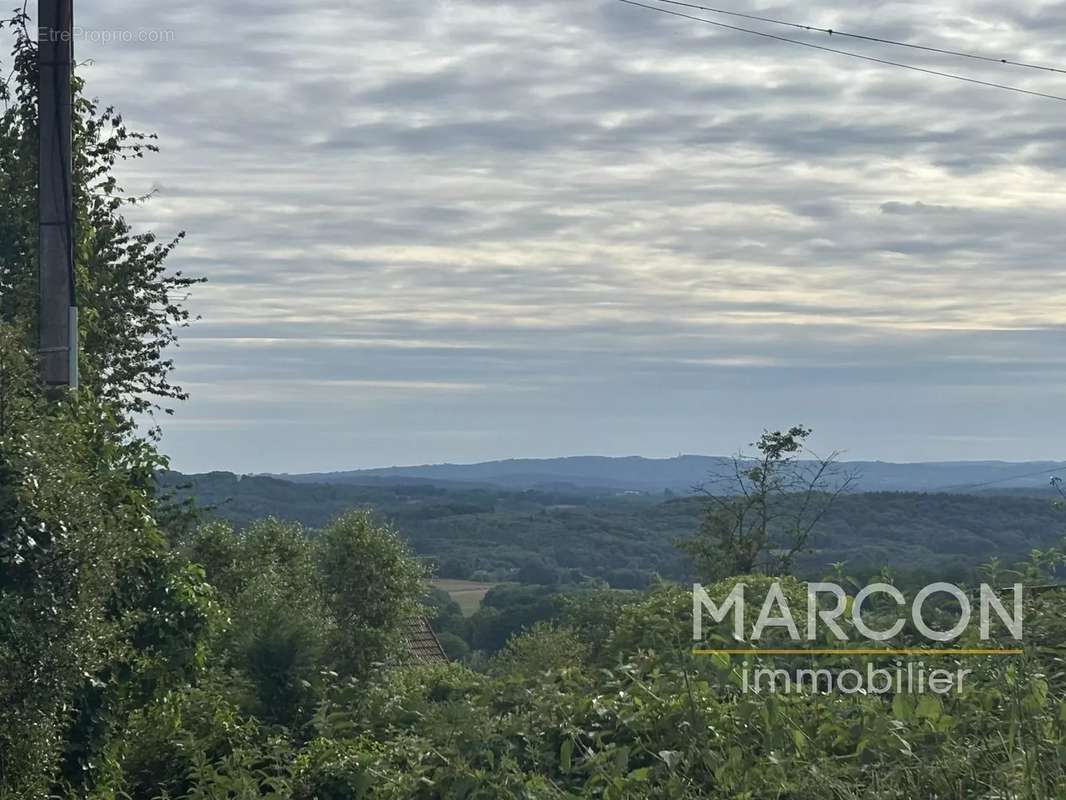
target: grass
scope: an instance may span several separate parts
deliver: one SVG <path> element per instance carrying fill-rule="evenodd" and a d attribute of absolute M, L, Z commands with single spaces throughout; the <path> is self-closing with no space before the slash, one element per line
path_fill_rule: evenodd
<path fill-rule="evenodd" d="M 489 590 L 499 584 L 484 582 L 476 582 L 447 579 L 432 580 L 432 585 L 447 592 L 459 605 L 464 616 L 469 617 L 478 610 L 485 595 Z"/>

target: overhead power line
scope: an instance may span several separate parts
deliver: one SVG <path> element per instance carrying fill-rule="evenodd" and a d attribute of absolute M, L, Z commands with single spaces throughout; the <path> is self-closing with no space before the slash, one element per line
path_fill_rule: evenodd
<path fill-rule="evenodd" d="M 743 27 L 728 24 L 633 0 L 618 0 L 619 2 L 665 14 L 711 25 L 720 28 L 744 33 L 858 59 L 865 61 L 973 84 L 1062 102 L 1066 102 L 1066 97 L 983 80 L 866 55 L 846 50 L 839 49 Z"/>
<path fill-rule="evenodd" d="M 844 31 L 807 24 L 793 22 L 747 13 L 695 4 L 676 0 L 654 0 L 658 3 L 695 9 L 707 12 L 741 18 L 835 36 L 855 39 L 970 59 L 980 61 L 1057 73 L 1066 74 L 1066 68 L 1043 65 L 930 46 Z"/>

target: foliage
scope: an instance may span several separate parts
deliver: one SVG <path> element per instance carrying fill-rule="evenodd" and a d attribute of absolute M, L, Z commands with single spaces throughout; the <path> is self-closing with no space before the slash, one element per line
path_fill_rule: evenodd
<path fill-rule="evenodd" d="M 460 651 L 469 651 L 469 646 L 466 642 L 470 635 L 468 621 L 464 616 L 460 605 L 444 590 L 431 586 L 429 592 L 421 600 L 425 616 L 444 645 L 446 639 Z M 452 652 L 448 651 L 450 656 L 457 658 Z M 463 645 L 456 644 L 455 640 L 461 641 Z"/>
<path fill-rule="evenodd" d="M 493 653 L 502 648 L 511 637 L 531 627 L 536 623 L 556 619 L 561 610 L 559 593 L 551 587 L 543 586 L 501 585 L 493 588 L 486 594 L 481 607 L 469 620 L 470 642 L 475 649 Z"/>
<path fill-rule="evenodd" d="M 318 547 L 318 565 L 326 605 L 336 623 L 331 649 L 338 663 L 350 675 L 366 675 L 372 667 L 395 655 L 401 645 L 398 631 L 404 622 L 419 612 L 418 602 L 426 575 L 421 565 L 412 559 L 407 546 L 394 529 L 377 524 L 369 512 L 357 511 L 342 516 L 322 531 Z"/>
<path fill-rule="evenodd" d="M 164 537 L 152 518 L 151 474 L 160 463 L 152 447 L 123 435 L 124 424 L 109 407 L 83 397 L 48 405 L 36 393 L 35 385 L 5 379 L 0 389 L 0 405 L 8 409 L 0 442 L 0 753 L 0 786 L 31 798 L 60 778 L 76 786 L 94 782 L 92 763 L 104 753 L 130 705 L 147 702 L 195 673 L 203 664 L 202 636 L 213 614 L 210 594 L 201 572 L 167 553 Z M 0 363 L 27 364 L 30 355 L 14 346 L 18 336 L 0 335 Z"/>
<path fill-rule="evenodd" d="M 673 544 L 698 528 L 707 505 L 702 497 L 673 498 L 595 493 L 566 494 L 459 486 L 302 484 L 261 476 L 236 476 L 225 472 L 185 477 L 172 473 L 161 477 L 166 490 L 182 485 L 178 498 L 195 498 L 208 514 L 242 527 L 262 517 L 275 516 L 318 529 L 349 508 L 371 507 L 399 529 L 416 554 L 436 562 L 436 575 L 499 582 L 514 581 L 521 566 L 538 559 L 560 574 L 560 589 L 594 578 L 617 588 L 642 589 L 654 583 L 656 575 L 679 582 L 699 578 L 691 560 L 675 549 Z M 859 578 L 876 573 L 884 566 L 891 566 L 898 580 L 921 585 L 935 579 L 973 580 L 976 568 L 993 557 L 1023 559 L 1030 549 L 1050 547 L 1061 538 L 1066 520 L 1051 504 L 1050 496 L 937 494 L 910 492 L 870 492 L 840 494 L 811 534 L 810 551 L 797 554 L 793 572 L 812 579 L 821 578 L 833 562 L 847 561 L 849 573 Z"/>
<path fill-rule="evenodd" d="M 229 622 L 211 644 L 215 660 L 239 679 L 235 687 L 246 687 L 238 703 L 243 711 L 266 723 L 298 729 L 309 721 L 323 690 L 322 679 L 325 669 L 347 678 L 365 676 L 373 666 L 393 658 L 402 642 L 402 624 L 418 612 L 424 574 L 392 530 L 377 524 L 365 511 L 342 516 L 315 535 L 296 524 L 268 519 L 238 531 L 223 523 L 210 523 L 195 530 L 182 544 L 186 557 L 204 566 L 208 580 L 216 590 Z"/>
<path fill-rule="evenodd" d="M 446 631 L 437 634 L 440 644 L 448 658 L 452 661 L 461 662 L 467 660 L 471 655 L 472 651 L 470 645 L 460 635 Z"/>
<path fill-rule="evenodd" d="M 80 311 L 80 372 L 83 384 L 98 401 L 107 403 L 130 425 L 133 415 L 150 411 L 161 403 L 185 398 L 184 390 L 169 381 L 174 362 L 165 352 L 177 342 L 177 331 L 188 324 L 190 315 L 184 304 L 190 288 L 202 280 L 168 272 L 164 263 L 184 234 L 163 243 L 152 233 L 136 233 L 122 215 L 123 209 L 148 199 L 127 196 L 112 173 L 121 160 L 138 159 L 155 150 L 154 137 L 131 130 L 112 107 L 102 108 L 85 94 L 82 80 L 74 76 L 73 190 L 75 241 L 75 292 Z M 0 167 L 0 319 L 19 329 L 27 346 L 35 345 L 37 304 L 37 79 L 36 46 L 27 14 L 20 12 L 7 24 L 15 33 L 12 76 L 0 86 Z"/>
<path fill-rule="evenodd" d="M 802 694 L 765 696 L 743 691 L 740 661 L 694 658 L 686 647 L 652 656 L 638 649 L 608 667 L 594 667 L 585 651 L 551 647 L 549 665 L 542 662 L 534 640 L 573 645 L 572 633 L 544 627 L 515 645 L 522 658 L 498 659 L 492 675 L 480 675 L 456 666 L 383 671 L 359 688 L 338 686 L 315 719 L 315 737 L 292 752 L 293 769 L 283 777 L 296 798 L 665 798 L 684 800 L 819 798 L 897 800 L 967 798 L 1054 798 L 1066 788 L 1066 707 L 1062 693 L 1048 682 L 1038 653 L 1014 660 L 969 661 L 974 680 L 957 696 Z M 649 624 L 661 613 L 672 619 L 668 591 L 653 594 L 640 616 Z M 269 767 L 246 772 L 262 778 L 261 792 L 279 781 Z M 259 762 L 269 766 L 270 738 L 261 732 Z M 217 771 L 234 762 L 219 758 Z"/>
<path fill-rule="evenodd" d="M 594 586 L 586 590 L 564 594 L 561 599 L 562 607 L 561 620 L 579 639 L 588 649 L 590 661 L 598 662 L 606 659 L 613 661 L 613 654 L 609 652 L 609 644 L 623 614 L 631 606 L 644 600 L 644 595 L 633 592 L 614 590 L 600 586 Z"/>
<path fill-rule="evenodd" d="M 786 574 L 791 571 L 797 555 L 807 550 L 811 535 L 836 498 L 850 484 L 851 476 L 839 476 L 835 468 L 836 454 L 806 462 L 798 458 L 799 453 L 810 453 L 805 444 L 812 431 L 802 426 L 795 426 L 787 431 L 765 432 L 752 446 L 758 451 L 755 456 L 738 455 L 733 462 L 733 491 L 725 495 L 709 490 L 705 491 L 706 507 L 698 535 L 680 542 L 680 547 L 693 558 L 698 575 L 708 580 L 763 571 L 768 574 Z M 719 475 L 713 486 L 722 483 Z"/>
<path fill-rule="evenodd" d="M 589 658 L 589 648 L 572 630 L 545 622 L 538 622 L 527 631 L 512 637 L 501 651 L 493 660 L 491 671 L 496 674 L 519 674 L 528 675 L 581 667 Z"/>
<path fill-rule="evenodd" d="M 17 799 L 91 792 L 113 779 L 124 730 L 133 714 L 189 683 L 205 667 L 204 635 L 215 619 L 215 607 L 202 571 L 171 552 L 158 520 L 154 475 L 167 464 L 151 443 L 136 435 L 133 415 L 185 395 L 167 379 L 172 365 L 165 352 L 189 317 L 181 303 L 193 280 L 165 271 L 164 261 L 174 243 L 158 245 L 151 234 L 135 234 L 120 213 L 130 203 L 112 174 L 119 160 L 140 157 L 154 147 L 145 136 L 129 130 L 118 115 L 86 98 L 80 80 L 75 80 L 74 136 L 75 282 L 82 312 L 82 391 L 46 401 L 40 390 L 33 350 L 37 345 L 37 175 L 38 157 L 36 44 L 24 9 L 6 25 L 14 34 L 11 70 L 0 86 L 0 574 L 0 795 Z"/>

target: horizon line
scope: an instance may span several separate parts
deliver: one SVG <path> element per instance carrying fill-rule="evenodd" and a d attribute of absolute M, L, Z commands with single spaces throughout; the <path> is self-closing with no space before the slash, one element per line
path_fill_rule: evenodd
<path fill-rule="evenodd" d="M 335 468 L 319 468 L 297 471 L 264 471 L 244 473 L 233 473 L 255 476 L 296 476 L 353 472 L 370 472 L 441 467 L 471 467 L 512 462 L 560 461 L 586 459 L 664 461 L 674 461 L 686 458 L 698 458 L 732 460 L 735 456 L 709 453 L 679 453 L 673 456 L 650 456 L 637 454 L 621 455 L 600 455 L 592 453 L 570 455 L 548 456 L 512 456 L 472 461 L 447 461 Z M 1047 458 L 979 458 L 957 459 L 897 460 L 874 457 L 842 458 L 835 462 L 841 465 L 852 464 L 872 464 L 909 467 L 944 465 L 1001 465 L 1005 466 L 1034 465 L 1066 465 L 1066 460 Z M 234 472 L 231 468 L 217 467 L 206 472 Z"/>

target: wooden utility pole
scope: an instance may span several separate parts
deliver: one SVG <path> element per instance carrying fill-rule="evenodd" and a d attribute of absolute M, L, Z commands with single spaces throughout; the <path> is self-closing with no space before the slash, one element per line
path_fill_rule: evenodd
<path fill-rule="evenodd" d="M 74 285 L 73 238 L 72 128 L 73 0 L 38 0 L 39 58 L 39 283 L 40 288 L 39 321 L 41 377 L 47 388 L 78 387 L 78 329 Z"/>

